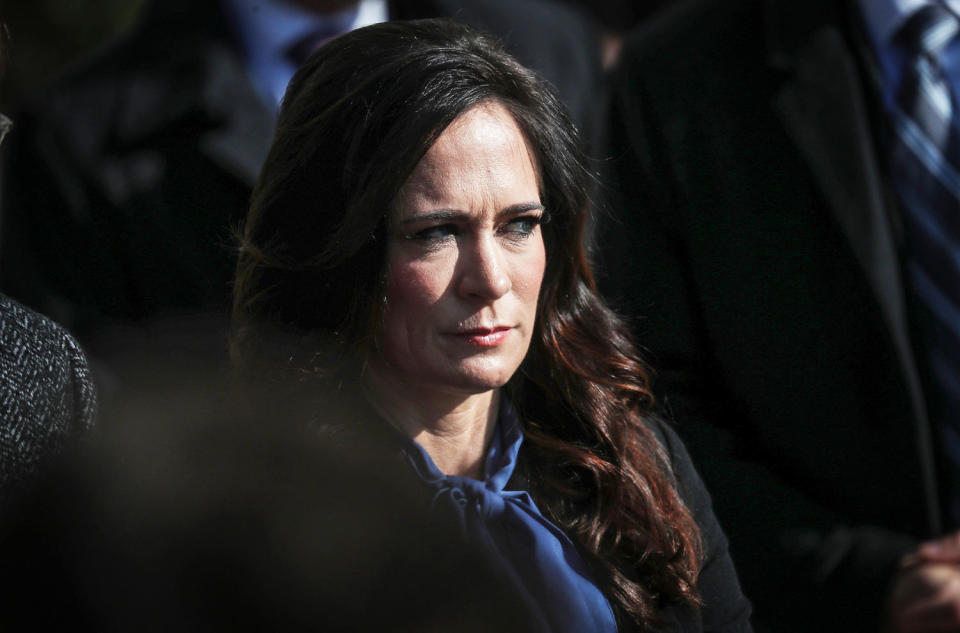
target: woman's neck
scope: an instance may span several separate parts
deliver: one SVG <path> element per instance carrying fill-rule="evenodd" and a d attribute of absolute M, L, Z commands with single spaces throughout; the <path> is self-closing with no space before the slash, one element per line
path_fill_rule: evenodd
<path fill-rule="evenodd" d="M 374 370 L 368 372 L 366 383 L 368 397 L 373 406 L 384 419 L 419 444 L 428 454 L 443 474 L 482 478 L 487 448 L 496 424 L 500 393 L 497 389 L 477 394 L 463 394 L 435 391 L 426 394 L 399 382 L 382 372 Z"/>

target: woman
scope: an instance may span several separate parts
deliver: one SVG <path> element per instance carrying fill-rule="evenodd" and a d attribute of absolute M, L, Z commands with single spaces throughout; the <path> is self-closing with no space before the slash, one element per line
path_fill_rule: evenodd
<path fill-rule="evenodd" d="M 376 412 L 374 426 L 395 429 L 400 451 L 433 496 L 432 510 L 457 517 L 469 542 L 485 552 L 549 630 L 745 630 L 749 614 L 706 495 L 676 437 L 643 414 L 651 402 L 645 374 L 624 326 L 597 296 L 581 238 L 588 211 L 587 180 L 575 132 L 552 90 L 488 39 L 450 21 L 378 24 L 337 38 L 317 52 L 291 81 L 280 113 L 276 137 L 255 191 L 244 234 L 236 281 L 234 353 L 243 365 L 301 377 L 330 402 L 349 400 L 354 391 Z M 323 409 L 325 419 L 362 416 Z"/>

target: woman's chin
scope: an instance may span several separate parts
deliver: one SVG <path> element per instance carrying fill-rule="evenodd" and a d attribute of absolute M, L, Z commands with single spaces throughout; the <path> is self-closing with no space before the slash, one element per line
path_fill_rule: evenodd
<path fill-rule="evenodd" d="M 505 386 L 518 368 L 519 364 L 494 362 L 486 358 L 486 362 L 460 363 L 438 367 L 427 364 L 404 363 L 398 368 L 396 362 L 392 364 L 381 361 L 371 363 L 368 368 L 367 378 L 389 390 L 402 392 L 411 395 L 417 393 L 423 396 L 431 392 L 454 394 L 468 396 L 481 394 Z"/>
<path fill-rule="evenodd" d="M 481 393 L 503 387 L 510 379 L 519 367 L 514 365 L 506 366 L 497 364 L 493 366 L 486 364 L 480 368 L 466 366 L 459 372 L 450 376 L 450 383 L 459 385 L 462 390 L 473 393 Z"/>

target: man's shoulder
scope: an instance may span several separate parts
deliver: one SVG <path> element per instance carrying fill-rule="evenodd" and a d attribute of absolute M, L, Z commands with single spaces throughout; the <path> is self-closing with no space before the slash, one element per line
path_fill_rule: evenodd
<path fill-rule="evenodd" d="M 440 15 L 468 22 L 478 19 L 493 22 L 486 25 L 491 30 L 496 27 L 499 35 L 510 35 L 501 27 L 507 27 L 516 33 L 560 29 L 555 34 L 562 37 L 594 36 L 595 24 L 586 13 L 573 6 L 552 0 L 436 0 L 435 9 Z"/>
<path fill-rule="evenodd" d="M 555 0 L 437 0 L 435 7 L 438 16 L 449 17 L 490 33 L 504 42 L 507 49 L 522 63 L 539 72 L 558 85 L 564 83 L 565 75 L 580 75 L 579 80 L 583 81 L 586 75 L 600 74 L 600 30 L 596 22 L 582 10 Z"/>
<path fill-rule="evenodd" d="M 680 0 L 661 10 L 628 35 L 621 51 L 618 73 L 622 75 L 657 72 L 664 74 L 707 77 L 732 59 L 742 63 L 762 62 L 765 39 L 765 9 L 761 0 Z"/>

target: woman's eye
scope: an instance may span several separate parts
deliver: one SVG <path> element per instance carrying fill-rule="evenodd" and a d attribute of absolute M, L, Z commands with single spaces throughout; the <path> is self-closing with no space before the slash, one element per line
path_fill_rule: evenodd
<path fill-rule="evenodd" d="M 447 238 L 456 236 L 457 232 L 456 226 L 452 224 L 444 224 L 425 228 L 407 235 L 408 239 L 417 240 L 427 242 L 436 242 Z"/>
<path fill-rule="evenodd" d="M 533 233 L 536 227 L 541 224 L 542 218 L 540 215 L 530 215 L 528 216 L 521 216 L 513 218 L 504 225 L 502 232 L 510 234 L 514 236 L 525 237 Z"/>

